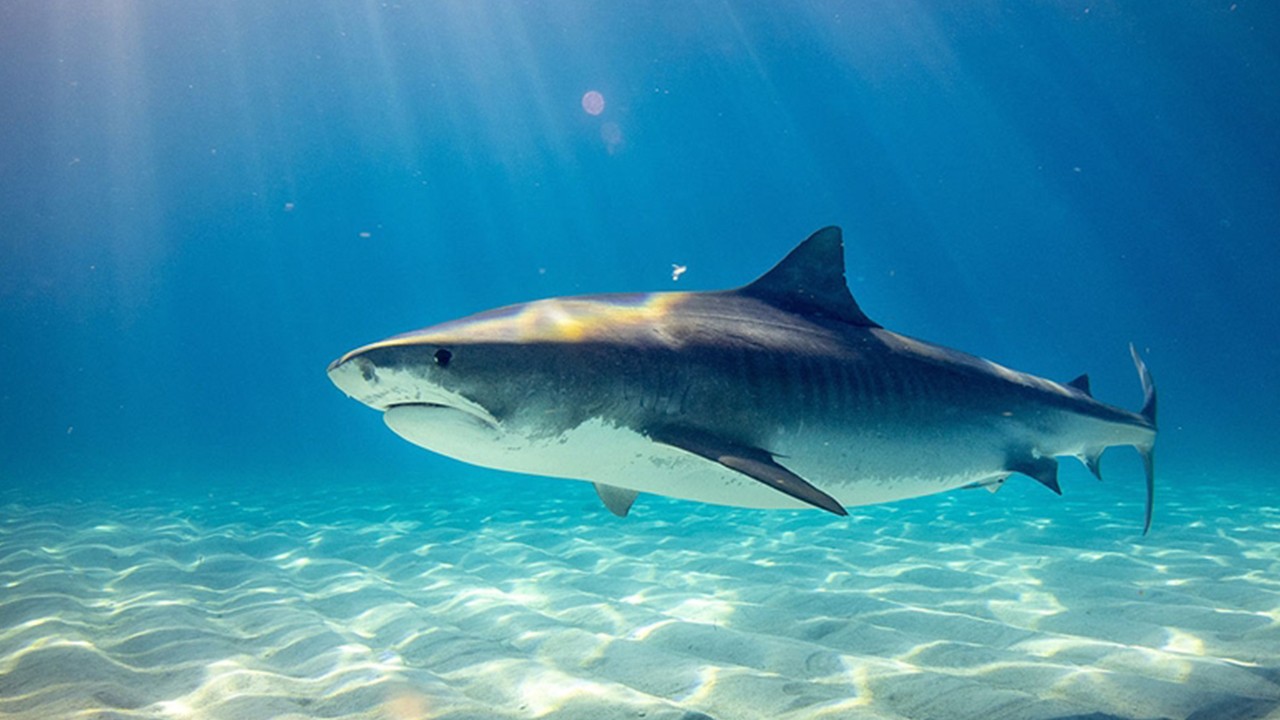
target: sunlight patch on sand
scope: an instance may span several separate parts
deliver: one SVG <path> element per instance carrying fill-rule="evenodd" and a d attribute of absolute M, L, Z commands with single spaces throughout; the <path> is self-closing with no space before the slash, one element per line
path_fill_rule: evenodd
<path fill-rule="evenodd" d="M 1135 536 L 1136 500 L 1066 499 L 1049 519 L 1039 496 L 967 494 L 858 510 L 848 521 L 802 512 L 754 512 L 646 498 L 621 522 L 565 486 L 513 486 L 509 511 L 462 495 L 442 505 L 437 494 L 378 500 L 360 493 L 237 498 L 232 502 L 117 505 L 0 503 L 0 717 L 327 718 L 371 720 L 644 717 L 648 720 L 849 718 L 891 720 L 1108 718 L 1266 717 L 1280 712 L 1280 556 L 1280 511 L 1267 507 L 1239 507 L 1230 524 L 1197 524 L 1203 509 L 1226 504 L 1165 491 L 1160 525 L 1147 540 Z"/>

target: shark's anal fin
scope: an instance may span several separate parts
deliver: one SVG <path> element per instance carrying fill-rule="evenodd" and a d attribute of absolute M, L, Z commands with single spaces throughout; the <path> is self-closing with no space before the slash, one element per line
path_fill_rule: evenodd
<path fill-rule="evenodd" d="M 1025 475 L 1039 482 L 1060 496 L 1062 492 L 1057 478 L 1058 470 L 1058 463 L 1056 459 L 1050 456 L 1038 456 L 1034 454 L 1029 453 L 1013 457 L 1006 466 L 1007 470 Z"/>
<path fill-rule="evenodd" d="M 605 506 L 610 512 L 619 517 L 626 517 L 638 495 L 638 491 L 613 486 L 601 483 L 593 483 L 597 494 Z"/>
<path fill-rule="evenodd" d="M 1078 456 L 1081 461 L 1089 471 L 1092 474 L 1099 480 L 1103 479 L 1100 466 L 1100 461 L 1103 449 L 1092 449 Z"/>
<path fill-rule="evenodd" d="M 771 488 L 804 502 L 837 515 L 844 516 L 848 514 L 840 503 L 799 476 L 777 463 L 769 452 L 758 448 L 741 445 L 702 431 L 677 427 L 664 427 L 649 431 L 648 435 L 656 442 L 672 446 L 699 456 L 745 475 Z"/>

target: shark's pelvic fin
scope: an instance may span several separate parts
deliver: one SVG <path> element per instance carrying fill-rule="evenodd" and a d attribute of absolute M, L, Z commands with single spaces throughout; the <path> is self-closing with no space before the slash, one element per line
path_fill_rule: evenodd
<path fill-rule="evenodd" d="M 882 327 L 869 319 L 860 309 L 849 290 L 846 282 L 842 233 L 839 227 L 830 226 L 817 231 L 797 247 L 767 273 L 736 292 L 763 300 L 781 309 L 803 315 L 812 315 L 839 320 L 857 326 L 877 328 Z"/>
<path fill-rule="evenodd" d="M 1131 355 L 1140 376 L 1144 397 L 1144 402 L 1140 414 L 1151 424 L 1152 429 L 1156 429 L 1156 414 L 1157 402 L 1156 391 L 1152 377 L 1132 342 L 1130 346 Z M 1153 445 L 1136 447 L 1141 456 L 1144 466 L 1147 492 L 1143 535 L 1147 534 L 1151 525 L 1153 509 L 1154 481 L 1154 468 Z"/>
<path fill-rule="evenodd" d="M 619 517 L 626 517 L 639 493 L 634 490 L 621 488 L 601 483 L 593 483 L 597 494 L 605 506 L 610 512 Z"/>
<path fill-rule="evenodd" d="M 759 448 L 744 446 L 699 430 L 675 427 L 664 427 L 648 432 L 652 440 L 689 452 L 736 471 L 789 496 L 834 514 L 844 516 L 848 514 L 840 503 L 799 476 L 777 463 L 769 452 Z"/>
<path fill-rule="evenodd" d="M 1058 463 L 1056 459 L 1050 456 L 1040 456 L 1030 453 L 1011 458 L 1006 469 L 1031 477 L 1060 496 L 1062 492 L 1057 478 L 1058 470 Z"/>

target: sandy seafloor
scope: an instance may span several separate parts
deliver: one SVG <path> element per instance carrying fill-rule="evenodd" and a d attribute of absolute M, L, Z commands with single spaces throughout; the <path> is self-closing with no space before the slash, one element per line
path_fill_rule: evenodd
<path fill-rule="evenodd" d="M 807 512 L 761 512 L 642 497 L 629 519 L 605 513 L 586 484 L 508 481 L 496 488 L 361 488 L 357 477 L 299 490 L 211 491 L 192 497 L 137 491 L 100 500 L 40 499 L 0 490 L 0 716 L 22 718 L 718 718 L 892 718 L 931 719 L 1280 718 L 1280 507 L 1263 505 L 1231 479 L 1163 479 L 1156 528 L 1140 537 L 1140 479 L 1120 476 L 1103 483 L 1072 481 L 1059 499 L 1029 481 L 993 496 L 981 490 L 854 510 L 848 520 Z"/>

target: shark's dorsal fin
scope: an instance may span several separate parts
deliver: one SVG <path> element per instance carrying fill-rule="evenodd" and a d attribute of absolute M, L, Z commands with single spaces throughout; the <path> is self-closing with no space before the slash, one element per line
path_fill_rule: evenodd
<path fill-rule="evenodd" d="M 741 294 L 763 300 L 781 309 L 800 314 L 821 316 L 860 326 L 877 328 L 881 327 L 863 313 L 852 296 L 846 282 L 842 233 L 840 227 L 830 226 L 816 232 L 790 252 L 786 257 L 760 278 L 736 291 Z"/>

